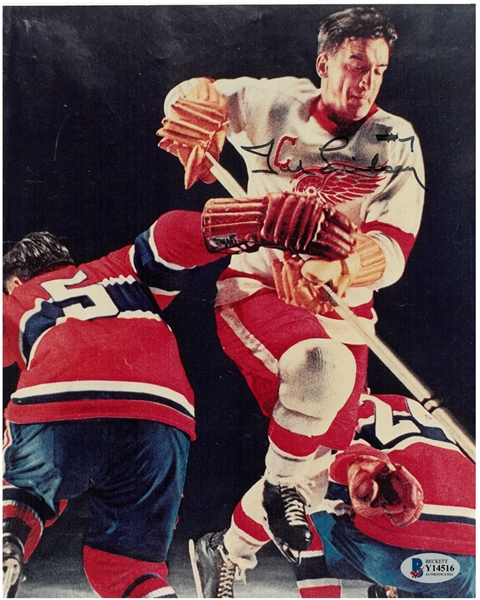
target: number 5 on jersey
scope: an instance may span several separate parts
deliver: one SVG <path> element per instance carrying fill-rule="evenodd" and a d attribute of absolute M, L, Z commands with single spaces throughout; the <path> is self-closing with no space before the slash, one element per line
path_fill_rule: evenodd
<path fill-rule="evenodd" d="M 87 279 L 87 275 L 83 271 L 78 271 L 73 278 L 52 280 L 43 283 L 42 286 L 49 294 L 54 302 L 62 303 L 65 317 L 72 317 L 81 320 L 88 320 L 97 318 L 114 316 L 119 312 L 117 307 L 105 289 L 100 283 L 88 285 L 80 288 L 70 289 L 73 286 L 78 285 Z"/>

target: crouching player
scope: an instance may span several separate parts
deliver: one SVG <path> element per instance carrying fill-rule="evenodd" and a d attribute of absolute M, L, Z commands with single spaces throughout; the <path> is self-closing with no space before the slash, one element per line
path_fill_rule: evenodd
<path fill-rule="evenodd" d="M 187 380 L 173 333 L 164 320 L 163 310 L 191 279 L 196 269 L 229 253 L 255 249 L 264 244 L 285 249 L 295 247 L 305 250 L 322 224 L 330 223 L 328 243 L 352 244 L 350 222 L 324 204 L 306 199 L 303 205 L 310 210 L 290 213 L 299 198 L 281 193 L 254 200 L 210 200 L 202 212 L 174 211 L 164 214 L 132 244 L 90 263 L 75 266 L 67 248 L 52 234 L 40 231 L 26 236 L 4 256 L 4 365 L 19 364 L 20 381 L 7 407 L 3 504 L 3 549 L 4 597 L 15 597 L 21 580 L 23 568 L 37 546 L 45 526 L 59 516 L 61 503 L 84 493 L 88 494 L 91 516 L 83 551 L 84 568 L 90 584 L 100 597 L 176 597 L 168 582 L 166 561 L 183 490 L 189 444 L 195 435 L 193 392 Z"/>
<path fill-rule="evenodd" d="M 356 436 L 347 450 L 332 454 L 328 475 L 318 473 L 316 490 L 306 490 L 311 522 L 317 534 L 309 549 L 301 553 L 296 562 L 295 570 L 300 596 L 308 598 L 341 597 L 341 580 L 351 579 L 372 582 L 371 595 L 382 595 L 384 587 L 396 588 L 399 597 L 475 597 L 475 465 L 461 451 L 439 422 L 416 401 L 402 396 L 362 394 Z M 225 532 L 207 535 L 191 545 L 192 560 L 199 593 L 206 597 L 233 597 L 233 579 L 256 565 L 255 553 L 272 538 L 266 526 L 266 518 L 261 499 L 261 485 L 256 484 L 242 499 L 234 511 L 230 528 Z M 427 577 L 426 561 L 432 553 L 450 567 L 455 576 Z"/>

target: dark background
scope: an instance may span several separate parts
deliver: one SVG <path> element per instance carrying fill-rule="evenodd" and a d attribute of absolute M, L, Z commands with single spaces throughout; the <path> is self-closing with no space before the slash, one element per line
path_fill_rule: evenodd
<path fill-rule="evenodd" d="M 173 208 L 201 209 L 207 198 L 226 194 L 220 185 L 198 183 L 188 191 L 183 190 L 183 169 L 175 158 L 157 147 L 163 100 L 173 85 L 192 76 L 233 77 L 244 75 L 267 77 L 294 75 L 318 81 L 315 71 L 316 37 L 319 20 L 339 5 L 150 6 L 4 7 L 4 251 L 29 231 L 47 229 L 65 238 L 77 263 L 90 260 L 130 242 L 162 213 Z M 430 388 L 434 389 L 471 433 L 475 426 L 474 348 L 475 109 L 474 74 L 475 5 L 440 5 L 379 5 L 394 21 L 401 35 L 377 104 L 411 121 L 422 143 L 428 187 L 422 228 L 401 282 L 377 294 L 378 333 Z M 212 309 L 218 265 L 212 266 L 189 294 L 178 298 L 168 311 L 168 320 L 177 334 L 187 372 L 197 395 L 198 439 L 193 445 L 179 531 L 194 536 L 227 524 L 229 513 L 242 494 L 262 473 L 267 424 L 233 363 L 222 352 L 214 332 Z M 368 380 L 373 392 L 406 392 L 401 385 L 373 356 Z M 220 161 L 245 185 L 246 175 L 242 162 L 227 143 Z M 4 378 L 7 398 L 15 380 L 15 370 L 8 369 Z"/>

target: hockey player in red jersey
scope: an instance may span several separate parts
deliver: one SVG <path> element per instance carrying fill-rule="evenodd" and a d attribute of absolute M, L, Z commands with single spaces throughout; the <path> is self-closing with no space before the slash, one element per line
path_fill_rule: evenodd
<path fill-rule="evenodd" d="M 218 258 L 207 251 L 201 237 L 198 213 L 178 212 L 164 215 L 132 244 L 101 259 L 76 267 L 66 247 L 53 235 L 40 231 L 24 237 L 4 257 L 4 364 L 17 363 L 20 368 L 20 381 L 5 411 L 6 431 L 3 501 L 4 537 L 4 596 L 14 597 L 21 579 L 21 568 L 38 545 L 44 526 L 58 516 L 62 502 L 89 491 L 91 518 L 82 555 L 86 574 L 95 592 L 102 597 L 174 597 L 174 590 L 168 586 L 166 560 L 183 488 L 189 443 L 195 434 L 193 393 L 183 369 L 174 336 L 160 313 L 183 287 L 196 266 Z M 175 252 L 182 229 L 191 243 L 181 254 Z"/>
<path fill-rule="evenodd" d="M 475 540 L 475 464 L 462 453 L 449 434 L 417 401 L 402 396 L 369 394 L 362 397 L 358 424 L 354 441 L 345 452 L 337 454 L 331 467 L 326 501 L 322 507 L 311 514 L 311 518 L 321 538 L 324 549 L 324 558 L 306 552 L 296 570 L 298 587 L 303 597 L 317 597 L 316 582 L 321 583 L 322 571 L 339 579 L 361 579 L 397 589 L 398 597 L 446 597 L 475 598 L 476 549 Z"/>
<path fill-rule="evenodd" d="M 420 226 L 425 186 L 422 154 L 416 134 L 409 122 L 378 107 L 375 102 L 398 35 L 389 18 L 373 7 L 346 8 L 325 18 L 320 24 L 316 68 L 321 81 L 320 90 L 308 80 L 291 77 L 256 79 L 249 77 L 214 81 L 204 78 L 185 82 L 174 88 L 166 99 L 159 146 L 177 156 L 185 167 L 185 185 L 189 188 L 196 180 L 213 181 L 209 156 L 218 159 L 226 137 L 243 157 L 248 171 L 248 194 L 254 196 L 278 190 L 300 192 L 333 204 L 357 227 L 355 247 L 344 253 L 317 255 L 330 264 L 321 283 L 328 283 L 372 332 L 377 318 L 373 306 L 374 292 L 400 279 Z M 367 346 L 325 300 L 318 297 L 308 304 L 308 289 L 302 289 L 304 303 L 284 303 L 282 280 L 298 281 L 302 268 L 309 269 L 310 258 L 291 248 L 295 255 L 289 265 L 284 252 L 263 247 L 258 251 L 235 256 L 219 278 L 216 311 L 219 339 L 226 353 L 236 362 L 270 423 L 263 498 L 274 536 L 287 547 L 305 550 L 312 539 L 299 489 L 307 479 L 312 463 L 331 449 L 345 449 L 352 439 L 360 393 L 364 390 L 367 364 Z"/>
<path fill-rule="evenodd" d="M 91 517 L 83 548 L 84 569 L 91 585 L 100 597 L 176 597 L 168 582 L 166 561 L 182 494 L 190 440 L 195 438 L 194 397 L 181 362 L 175 338 L 161 312 L 189 282 L 197 268 L 224 256 L 224 246 L 218 247 L 218 230 L 226 216 L 219 200 L 208 201 L 203 213 L 175 211 L 164 214 L 132 244 L 92 262 L 75 266 L 67 248 L 52 233 L 38 232 L 26 236 L 4 256 L 4 365 L 15 363 L 20 367 L 19 383 L 5 411 L 6 427 L 3 503 L 4 535 L 4 597 L 15 597 L 24 566 L 36 548 L 45 526 L 57 518 L 65 501 L 88 492 Z M 242 203 L 250 215 L 245 226 L 237 223 L 236 243 L 230 240 L 228 252 L 257 247 L 263 243 L 286 248 L 304 228 L 301 215 L 275 226 L 291 201 L 291 195 L 278 194 Z M 316 219 L 330 224 L 330 240 L 349 240 L 349 222 L 331 210 L 326 214 L 320 205 L 316 211 Z M 297 241 L 302 246 L 312 241 L 308 235 Z M 257 220 L 250 220 L 252 203 Z"/>
<path fill-rule="evenodd" d="M 415 400 L 397 395 L 374 395 L 362 394 L 354 441 L 345 451 L 332 452 L 327 463 L 319 463 L 313 488 L 304 490 L 315 535 L 311 546 L 296 561 L 295 572 L 300 595 L 305 598 L 341 598 L 342 580 L 361 580 L 374 583 L 376 596 L 384 587 L 395 588 L 399 597 L 475 597 L 475 518 L 474 463 L 464 455 L 442 425 Z M 244 497 L 235 509 L 229 529 L 223 534 L 206 534 L 194 547 L 194 570 L 199 596 L 210 597 L 233 597 L 234 576 L 245 577 L 245 570 L 256 566 L 256 553 L 273 537 L 266 526 L 266 516 L 262 501 L 260 480 Z M 449 566 L 435 571 L 436 577 L 427 574 L 438 564 Z M 220 546 L 210 543 L 215 536 L 223 541 Z"/>

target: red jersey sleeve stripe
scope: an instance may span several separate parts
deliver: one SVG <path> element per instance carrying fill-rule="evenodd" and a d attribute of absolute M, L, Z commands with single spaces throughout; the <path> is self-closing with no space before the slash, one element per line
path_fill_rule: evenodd
<path fill-rule="evenodd" d="M 373 221 L 362 224 L 362 232 L 366 234 L 371 231 L 379 231 L 394 239 L 399 244 L 406 261 L 412 249 L 416 239 L 415 234 L 408 233 L 395 226 L 378 221 Z"/>

